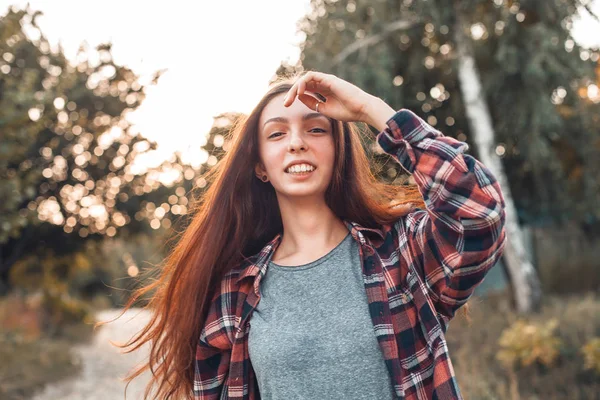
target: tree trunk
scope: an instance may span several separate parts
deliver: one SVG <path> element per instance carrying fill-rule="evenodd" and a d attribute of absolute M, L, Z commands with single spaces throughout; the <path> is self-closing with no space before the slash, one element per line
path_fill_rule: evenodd
<path fill-rule="evenodd" d="M 482 86 L 470 41 L 465 32 L 466 25 L 462 21 L 460 9 L 456 6 L 456 22 L 454 28 L 455 42 L 458 58 L 458 77 L 469 126 L 481 161 L 496 177 L 502 189 L 506 203 L 506 225 L 507 241 L 503 255 L 505 265 L 511 282 L 515 304 L 519 312 L 525 313 L 538 310 L 541 299 L 541 288 L 537 273 L 527 255 L 524 244 L 524 238 L 517 219 L 516 210 L 511 194 L 506 175 L 499 157 L 495 154 L 494 145 L 494 130 L 491 117 L 485 96 L 482 90 Z"/>

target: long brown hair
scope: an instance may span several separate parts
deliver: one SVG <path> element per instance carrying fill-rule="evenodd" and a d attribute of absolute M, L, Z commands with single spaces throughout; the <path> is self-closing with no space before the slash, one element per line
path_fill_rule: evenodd
<path fill-rule="evenodd" d="M 149 369 L 152 373 L 144 398 L 156 387 L 155 399 L 192 399 L 196 345 L 213 293 L 225 273 L 248 257 L 256 253 L 283 228 L 275 191 L 270 184 L 261 182 L 254 174 L 254 166 L 259 162 L 258 141 L 258 122 L 262 111 L 272 98 L 289 90 L 298 75 L 276 80 L 251 113 L 238 121 L 230 132 L 231 147 L 222 159 L 206 176 L 210 184 L 203 196 L 192 205 L 190 210 L 192 217 L 186 229 L 176 236 L 177 242 L 166 258 L 159 272 L 159 278 L 146 286 L 136 290 L 123 309 L 123 313 L 139 298 L 150 292 L 156 291 L 146 307 L 152 314 L 151 321 L 135 336 L 119 348 L 131 347 L 126 353 L 133 352 L 148 342 L 151 346 L 148 362 L 132 371 L 125 379 L 129 384 L 133 379 Z M 356 222 L 365 227 L 381 228 L 385 224 L 391 224 L 410 210 L 413 205 L 422 205 L 421 196 L 414 186 L 394 186 L 378 181 L 371 171 L 369 160 L 360 141 L 360 135 L 372 134 L 368 129 L 362 129 L 356 124 L 331 120 L 336 152 L 333 176 L 325 195 L 327 204 L 339 218 Z"/>

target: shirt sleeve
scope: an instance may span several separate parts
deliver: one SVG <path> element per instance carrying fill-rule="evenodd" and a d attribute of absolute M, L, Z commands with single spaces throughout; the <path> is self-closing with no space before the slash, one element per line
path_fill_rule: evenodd
<path fill-rule="evenodd" d="M 424 201 L 425 209 L 417 208 L 394 224 L 394 229 L 398 235 L 400 252 L 410 250 L 412 264 L 408 268 L 413 268 L 422 282 L 438 313 L 449 320 L 468 299 L 500 257 L 505 243 L 505 203 L 499 184 L 493 175 L 481 162 L 464 153 L 468 148 L 468 144 L 444 135 L 409 110 L 402 109 L 387 121 L 387 127 L 377 135 L 377 141 L 384 151 L 394 157 L 407 172 L 412 174 Z"/>
<path fill-rule="evenodd" d="M 229 334 L 233 319 L 228 317 L 230 311 L 222 306 L 230 304 L 229 300 L 231 293 L 222 291 L 213 297 L 205 323 L 202 329 L 196 346 L 195 363 L 195 370 L 193 386 L 194 400 L 218 400 L 227 389 L 226 381 L 228 376 L 232 344 Z"/>

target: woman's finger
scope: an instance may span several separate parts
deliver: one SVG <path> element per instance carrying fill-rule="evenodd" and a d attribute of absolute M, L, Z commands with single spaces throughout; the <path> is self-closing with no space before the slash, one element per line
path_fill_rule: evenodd
<path fill-rule="evenodd" d="M 284 101 L 284 106 L 288 106 L 291 105 L 296 97 L 304 94 L 305 92 L 306 86 L 306 82 L 304 81 L 304 77 L 302 77 L 292 86 L 288 92 Z"/>
<path fill-rule="evenodd" d="M 295 98 L 295 90 L 296 84 L 294 84 L 288 91 L 288 92 L 284 98 L 284 106 L 287 107 L 292 104 L 293 100 L 291 100 Z"/>
<path fill-rule="evenodd" d="M 305 93 L 298 96 L 298 99 L 302 102 L 309 108 L 316 111 L 316 105 L 319 100 L 318 100 L 314 97 L 310 95 Z M 324 103 L 320 102 L 318 112 L 323 113 Z"/>
<path fill-rule="evenodd" d="M 328 88 L 325 84 L 326 75 L 318 72 L 310 71 L 299 80 L 298 94 L 303 94 L 307 88 L 314 89 L 315 91 L 319 88 L 328 89 Z"/>
<path fill-rule="evenodd" d="M 324 95 L 313 90 L 307 90 L 303 93 L 306 94 L 307 94 L 323 102 L 325 102 L 327 99 Z"/>
<path fill-rule="evenodd" d="M 324 95 L 320 94 L 322 93 L 314 92 L 314 94 L 320 101 L 325 102 L 327 101 L 327 99 Z"/>
<path fill-rule="evenodd" d="M 299 95 L 303 94 L 306 89 L 306 84 L 312 80 L 314 73 L 311 71 L 309 71 L 298 80 L 298 84 L 297 93 Z"/>
<path fill-rule="evenodd" d="M 288 92 L 284 100 L 284 106 L 288 106 L 292 104 L 294 98 L 305 93 L 308 88 L 315 92 L 320 91 L 329 92 L 331 85 L 326 82 L 327 76 L 318 72 L 310 71 L 298 79 L 292 86 Z"/>
<path fill-rule="evenodd" d="M 298 90 L 298 86 L 302 78 L 301 78 L 296 81 L 288 91 L 284 99 L 284 106 L 288 106 L 292 104 L 293 103 L 293 99 L 297 96 Z"/>

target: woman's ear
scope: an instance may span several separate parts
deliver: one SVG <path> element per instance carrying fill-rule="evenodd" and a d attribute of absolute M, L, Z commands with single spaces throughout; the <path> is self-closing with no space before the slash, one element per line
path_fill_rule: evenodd
<path fill-rule="evenodd" d="M 262 179 L 262 177 L 266 175 L 266 169 L 262 165 L 261 163 L 257 163 L 255 166 L 255 176 L 256 174 L 257 178 Z"/>

